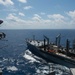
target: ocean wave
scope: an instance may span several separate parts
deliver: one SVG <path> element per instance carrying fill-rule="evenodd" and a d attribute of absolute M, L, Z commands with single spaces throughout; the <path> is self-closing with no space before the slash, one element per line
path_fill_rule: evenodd
<path fill-rule="evenodd" d="M 18 69 L 18 68 L 14 66 L 11 66 L 7 67 L 7 70 L 10 71 L 17 71 Z"/>
<path fill-rule="evenodd" d="M 41 62 L 36 59 L 36 58 L 40 59 L 38 57 L 34 58 L 34 55 L 28 50 L 26 50 L 24 56 L 22 56 L 26 59 L 30 61 L 28 62 L 36 62 L 40 63 Z"/>
<path fill-rule="evenodd" d="M 36 72 L 34 75 L 44 75 L 49 73 L 53 71 L 55 71 L 56 75 L 66 75 L 64 74 L 69 75 L 70 71 L 69 68 L 66 67 L 61 65 L 55 64 L 50 62 L 48 63 L 44 60 L 41 58 L 40 58 L 33 54 L 28 50 L 26 50 L 23 56 L 23 57 L 31 63 L 34 63 L 35 62 L 39 64 L 39 66 L 38 64 L 35 68 Z M 34 67 L 34 64 L 33 65 Z"/>

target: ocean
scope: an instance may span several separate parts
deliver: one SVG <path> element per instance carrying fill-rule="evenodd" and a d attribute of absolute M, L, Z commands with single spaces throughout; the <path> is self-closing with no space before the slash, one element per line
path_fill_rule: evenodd
<path fill-rule="evenodd" d="M 33 35 L 35 35 L 35 39 L 38 40 L 43 40 L 43 36 L 46 35 L 48 38 L 49 36 L 50 42 L 55 42 L 55 39 L 57 35 L 61 34 L 61 40 L 60 44 L 65 47 L 66 45 L 66 40 L 69 39 L 70 43 L 70 47 L 72 47 L 73 38 L 74 40 L 75 38 L 75 30 L 70 29 L 66 30 L 68 29 L 52 29 L 54 30 L 50 29 L 51 30 L 47 29 L 49 30 L 45 29 L 27 29 L 25 30 L 0 30 L 0 32 L 4 32 L 6 34 L 6 38 L 1 40 L 0 41 L 0 70 L 2 70 L 2 75 L 45 75 L 52 71 L 55 71 L 56 75 L 70 75 L 70 71 L 68 67 L 57 64 L 51 62 L 47 63 L 46 61 L 41 58 L 37 57 L 37 56 L 32 54 L 27 48 L 26 42 L 25 41 L 27 38 L 32 39 L 33 39 Z"/>

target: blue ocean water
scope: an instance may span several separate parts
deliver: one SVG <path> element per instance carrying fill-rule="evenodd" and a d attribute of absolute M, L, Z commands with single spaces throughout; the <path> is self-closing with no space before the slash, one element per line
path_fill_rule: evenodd
<path fill-rule="evenodd" d="M 75 37 L 75 30 L 48 30 L 44 29 L 46 30 L 36 29 L 38 30 L 0 30 L 0 32 L 4 32 L 6 34 L 6 38 L 2 40 L 0 40 L 0 69 L 2 69 L 3 73 L 3 75 L 44 75 L 49 72 L 49 64 L 52 64 L 54 68 L 52 69 L 56 71 L 56 75 L 70 75 L 70 71 L 67 67 L 52 63 L 53 62 L 48 63 L 41 58 L 38 57 L 32 54 L 27 48 L 27 46 L 25 40 L 26 38 L 30 38 L 33 39 L 33 35 L 35 35 L 35 39 L 40 40 L 44 39 L 43 38 L 43 35 L 45 35 L 50 38 L 50 42 L 55 42 L 55 37 L 59 34 L 61 34 L 61 46 L 62 44 L 65 48 L 66 40 L 67 39 L 69 39 L 70 43 L 70 46 L 72 46 L 72 41 Z"/>

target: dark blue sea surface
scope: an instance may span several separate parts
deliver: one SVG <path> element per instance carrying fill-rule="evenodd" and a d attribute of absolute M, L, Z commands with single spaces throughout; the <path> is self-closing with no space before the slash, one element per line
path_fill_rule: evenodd
<path fill-rule="evenodd" d="M 66 43 L 66 39 L 69 39 L 70 43 L 70 47 L 72 47 L 72 42 L 75 37 L 75 30 L 48 30 L 44 29 L 46 30 L 36 29 L 38 30 L 0 30 L 0 32 L 4 32 L 6 34 L 6 38 L 1 40 L 0 41 L 0 69 L 2 70 L 3 74 L 4 75 L 44 75 L 48 73 L 50 72 L 48 71 L 54 70 L 55 70 L 56 74 L 57 75 L 70 75 L 70 71 L 67 67 L 63 66 L 53 63 L 52 62 L 48 63 L 44 60 L 43 59 L 38 57 L 34 55 L 27 49 L 27 45 L 26 44 L 25 39 L 29 38 L 33 39 L 33 35 L 35 35 L 35 39 L 38 40 L 43 40 L 43 35 L 45 35 L 50 38 L 50 42 L 55 42 L 55 37 L 59 34 L 61 34 L 61 46 L 62 44 L 65 48 Z M 53 68 L 51 67 L 52 65 L 53 67 Z M 50 66 L 50 70 L 49 69 Z"/>

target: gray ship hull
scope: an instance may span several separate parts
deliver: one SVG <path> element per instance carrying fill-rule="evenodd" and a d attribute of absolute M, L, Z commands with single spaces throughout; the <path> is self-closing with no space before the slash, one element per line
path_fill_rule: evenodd
<path fill-rule="evenodd" d="M 27 41 L 27 46 L 30 51 L 37 56 L 38 56 L 44 59 L 48 62 L 52 62 L 55 63 L 66 66 L 70 68 L 74 68 L 73 67 L 75 68 L 75 60 L 72 60 L 68 58 L 52 53 L 49 53 L 45 51 L 44 51 L 37 47 L 33 45 L 28 42 Z"/>

